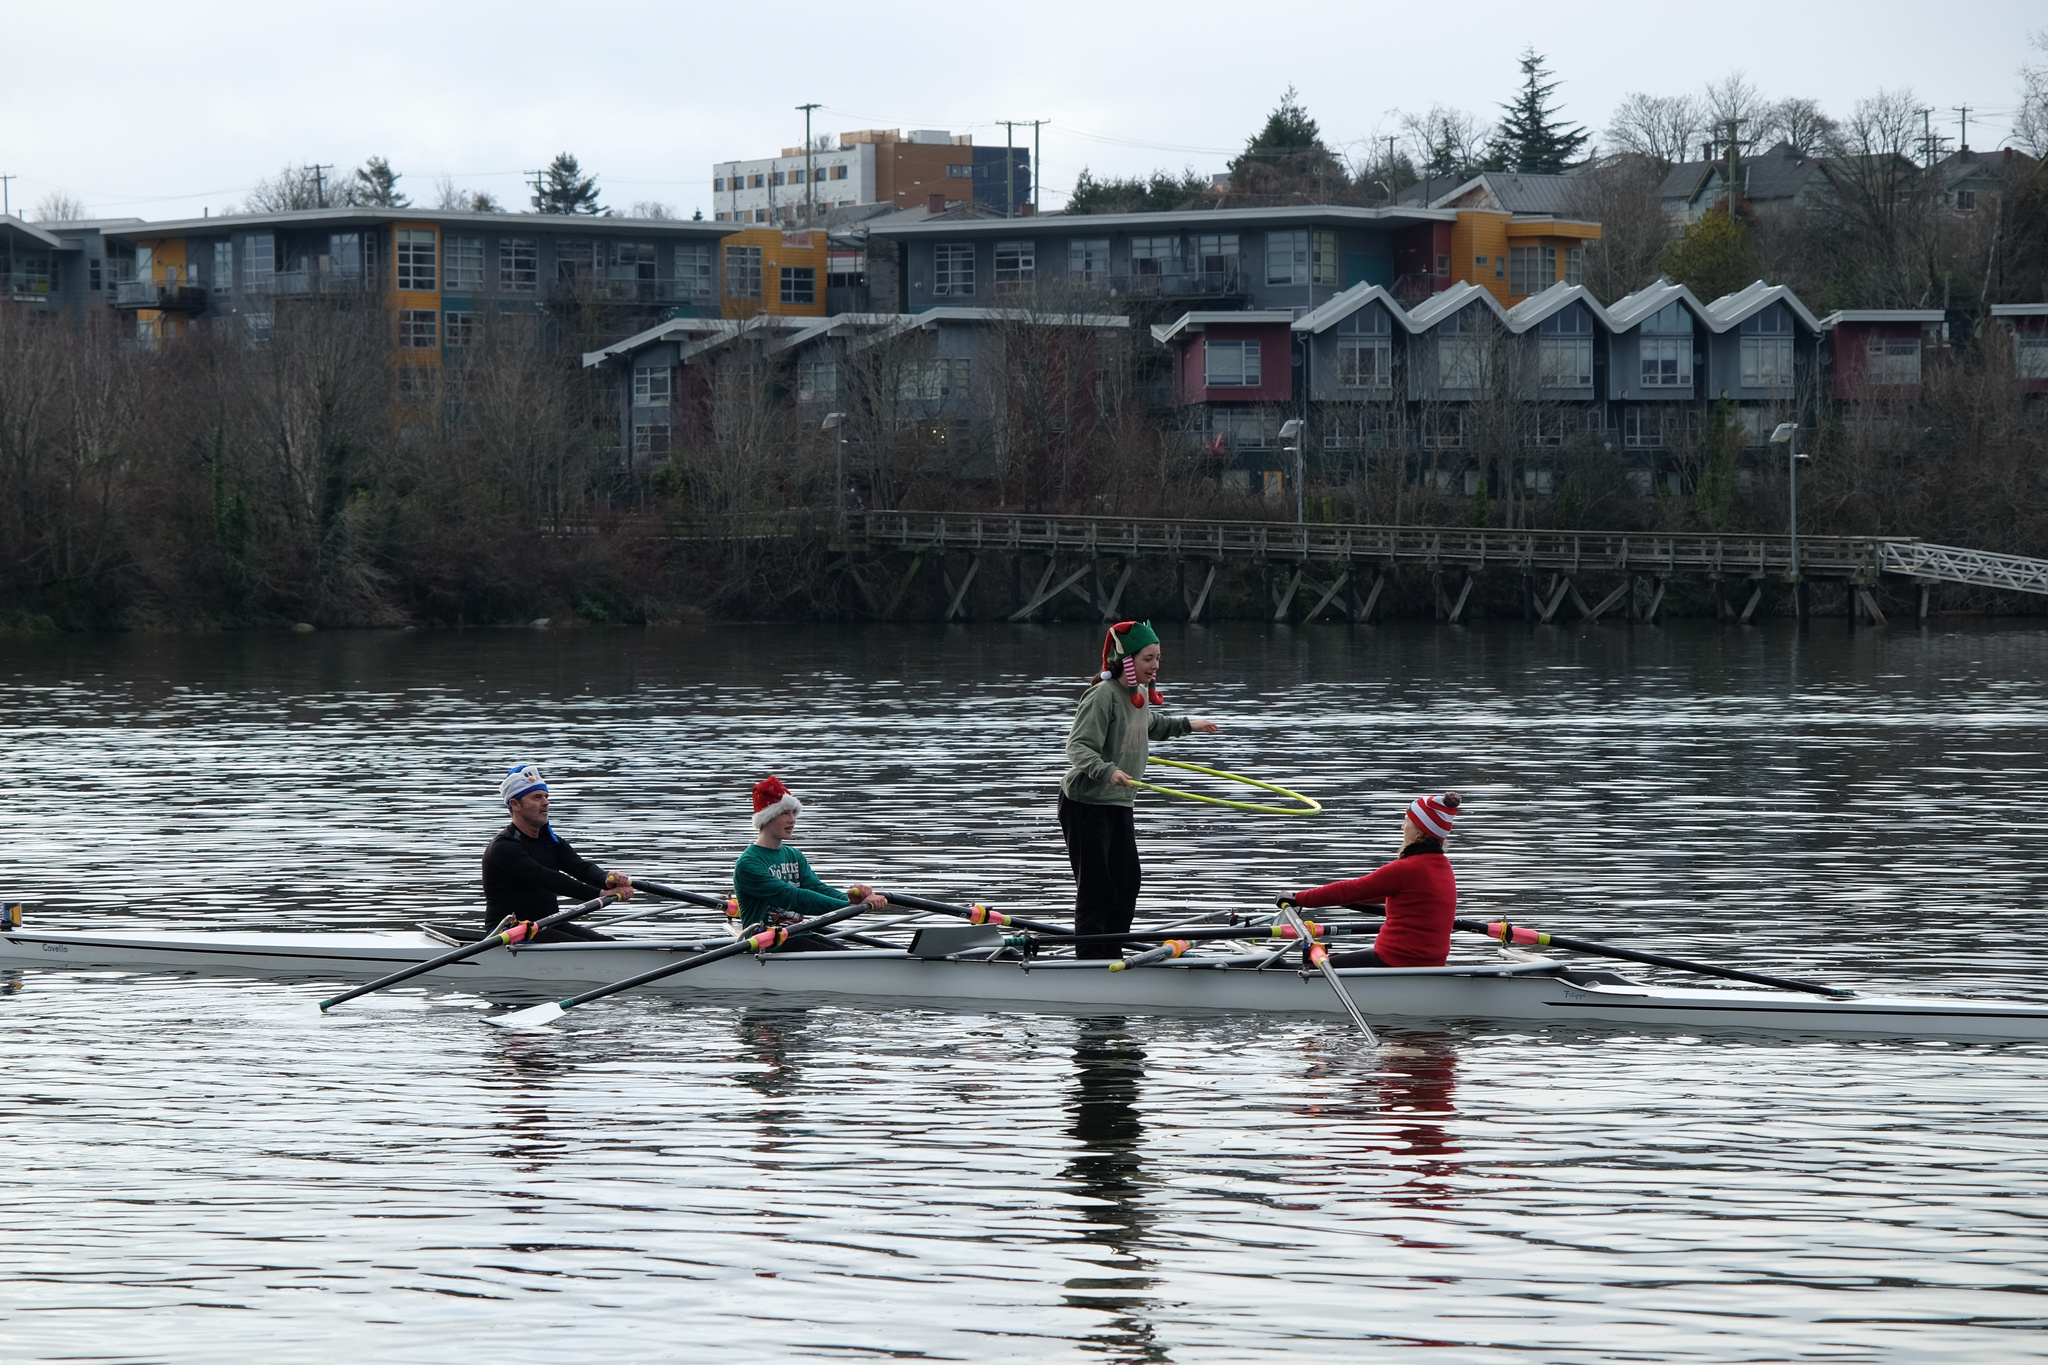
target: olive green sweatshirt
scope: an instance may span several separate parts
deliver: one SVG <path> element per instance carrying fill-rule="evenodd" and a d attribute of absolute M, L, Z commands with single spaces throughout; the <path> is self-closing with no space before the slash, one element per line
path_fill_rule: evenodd
<path fill-rule="evenodd" d="M 1136 780 L 1145 777 L 1150 741 L 1181 737 L 1191 732 L 1191 719 L 1185 715 L 1170 715 L 1158 707 L 1133 707 L 1128 691 L 1118 683 L 1097 681 L 1082 697 L 1070 729 L 1065 751 L 1071 767 L 1060 785 L 1064 796 L 1088 804 L 1134 806 L 1134 789 L 1111 784 L 1111 773 L 1119 769 Z"/>

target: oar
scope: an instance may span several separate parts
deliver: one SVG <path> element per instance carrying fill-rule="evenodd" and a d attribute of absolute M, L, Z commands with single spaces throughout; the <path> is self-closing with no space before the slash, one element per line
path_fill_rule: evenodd
<path fill-rule="evenodd" d="M 963 918 L 971 923 L 1023 928 L 1037 932 L 1071 938 L 1074 932 L 1062 926 L 1004 915 L 981 905 L 960 906 L 896 892 L 882 892 L 890 904 Z"/>
<path fill-rule="evenodd" d="M 1458 918 L 1453 923 L 1461 930 L 1484 934 L 1499 941 L 1536 946 L 1552 946 L 1590 954 L 1788 990 L 1810 993 L 1838 999 L 1854 997 L 1854 991 L 1644 952 L 1513 925 L 1503 920 L 1490 922 Z"/>
<path fill-rule="evenodd" d="M 730 917 L 731 897 L 710 895 L 686 890 L 651 881 L 636 881 L 634 885 L 635 891 L 644 890 L 667 899 L 676 900 L 706 908 L 725 909 Z"/>
<path fill-rule="evenodd" d="M 695 955 L 676 963 L 659 968 L 556 1002 L 551 1002 L 487 1020 L 492 1025 L 505 1028 L 535 1028 L 546 1024 L 577 1007 L 675 974 L 743 953 L 765 951 L 791 939 L 863 912 L 868 908 L 863 901 L 784 928 L 771 928 L 749 937 Z"/>
<path fill-rule="evenodd" d="M 1122 959 L 1111 962 L 1108 971 L 1117 972 L 1130 968 L 1147 966 L 1160 961 L 1179 957 L 1189 951 L 1193 944 L 1186 938 L 1173 938 L 1157 947 L 1129 959 Z"/>
<path fill-rule="evenodd" d="M 1159 931 L 1134 931 L 1118 934 L 1074 935 L 1039 935 L 1054 946 L 1063 947 L 1081 944 L 1134 943 L 1156 943 L 1178 939 L 1193 941 L 1255 940 L 1264 938 L 1294 940 L 1303 936 L 1301 931 L 1288 924 L 1182 929 L 1170 933 Z M 1316 938 L 1376 933 L 1380 926 L 1377 922 L 1365 924 L 1326 924 L 1304 920 L 1303 927 Z"/>
<path fill-rule="evenodd" d="M 605 905 L 616 899 L 613 893 L 605 892 L 595 899 L 563 910 L 534 922 L 519 922 L 471 944 L 467 944 L 321 1002 L 319 1008 L 323 1014 L 345 1002 L 419 976 L 443 966 L 468 959 L 501 946 L 507 946 L 531 939 L 547 928 L 580 916 Z"/>
<path fill-rule="evenodd" d="M 1377 1037 L 1328 960 L 1327 950 L 1308 930 L 1291 901 L 1282 899 L 1278 904 L 1280 914 L 1301 938 L 1308 939 L 1307 952 L 1310 959 L 1330 984 L 1369 1046 L 1377 1046 Z"/>

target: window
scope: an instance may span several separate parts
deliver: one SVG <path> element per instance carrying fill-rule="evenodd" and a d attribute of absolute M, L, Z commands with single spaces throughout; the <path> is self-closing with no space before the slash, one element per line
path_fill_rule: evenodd
<path fill-rule="evenodd" d="M 1740 351 L 1741 385 L 1746 388 L 1789 389 L 1794 383 L 1794 343 L 1790 310 L 1780 303 L 1775 303 L 1742 322 L 1740 329 Z"/>
<path fill-rule="evenodd" d="M 1339 265 L 1336 233 L 1329 231 L 1318 231 L 1310 234 L 1312 279 L 1313 284 L 1335 286 L 1339 281 Z"/>
<path fill-rule="evenodd" d="M 102 258 L 95 257 L 88 260 L 88 286 L 90 291 L 99 291 L 103 290 Z"/>
<path fill-rule="evenodd" d="M 785 182 L 785 174 L 779 171 L 769 172 L 769 184 L 771 187 L 776 186 L 782 186 Z"/>
<path fill-rule="evenodd" d="M 438 345 L 437 326 L 438 313 L 434 310 L 422 309 L 400 309 L 398 313 L 399 345 L 406 349 L 425 350 L 436 349 Z"/>
<path fill-rule="evenodd" d="M 723 192 L 725 188 L 725 181 L 723 177 L 714 177 L 714 192 Z"/>
<path fill-rule="evenodd" d="M 242 284 L 244 288 L 264 290 L 270 287 L 275 275 L 275 238 L 271 233 L 247 234 L 242 243 Z M 266 322 L 264 336 L 267 341 L 268 323 Z"/>
<path fill-rule="evenodd" d="M 1261 412 L 1252 409 L 1212 408 L 1208 417 L 1208 429 L 1215 439 L 1211 449 L 1220 450 L 1226 445 L 1236 449 L 1260 449 L 1269 446 L 1269 436 Z"/>
<path fill-rule="evenodd" d="M 1494 272 L 1496 280 L 1504 280 L 1506 276 L 1506 258 L 1497 256 L 1494 260 Z"/>
<path fill-rule="evenodd" d="M 2017 377 L 2024 380 L 2048 380 L 2048 333 L 2015 333 L 2015 361 Z"/>
<path fill-rule="evenodd" d="M 409 366 L 400 368 L 398 372 L 399 395 L 402 400 L 412 402 L 423 402 L 432 400 L 435 395 L 436 371 L 430 367 Z"/>
<path fill-rule="evenodd" d="M 1555 263 L 1556 251 L 1555 247 L 1513 246 L 1509 253 L 1509 295 L 1518 297 L 1539 293 L 1555 279 Z"/>
<path fill-rule="evenodd" d="M 1640 382 L 1643 387 L 1688 388 L 1692 385 L 1692 325 L 1690 315 L 1680 303 L 1671 303 L 1642 323 L 1639 336 Z"/>
<path fill-rule="evenodd" d="M 531 293 L 536 289 L 538 274 L 538 253 L 536 240 L 527 238 L 505 238 L 500 241 L 498 286 L 501 291 L 513 293 Z"/>
<path fill-rule="evenodd" d="M 1362 309 L 1341 320 L 1337 326 L 1337 383 L 1343 388 L 1384 391 L 1391 387 L 1391 332 L 1388 314 L 1376 304 Z"/>
<path fill-rule="evenodd" d="M 605 250 L 605 271 L 608 294 L 618 298 L 649 299 L 654 298 L 657 273 L 657 246 L 654 242 L 616 241 L 609 242 Z"/>
<path fill-rule="evenodd" d="M 1237 234 L 1209 234 L 1196 236 L 1197 269 L 1203 274 L 1234 277 L 1239 271 L 1239 239 Z"/>
<path fill-rule="evenodd" d="M 1075 239 L 1069 243 L 1068 273 L 1079 283 L 1085 285 L 1105 284 L 1108 280 L 1110 265 L 1109 239 L 1105 238 Z"/>
<path fill-rule="evenodd" d="M 1205 385 L 1211 387 L 1258 387 L 1261 383 L 1261 342 L 1238 340 L 1226 341 L 1206 340 L 1203 344 Z"/>
<path fill-rule="evenodd" d="M 1449 254 L 1438 254 L 1436 272 L 1439 277 L 1448 277 L 1451 273 L 1451 258 Z"/>
<path fill-rule="evenodd" d="M 847 178 L 848 167 L 843 164 L 832 166 L 830 178 L 834 180 L 842 180 Z"/>
<path fill-rule="evenodd" d="M 764 188 L 764 179 L 762 174 L 756 173 L 748 176 L 748 188 Z"/>
<path fill-rule="evenodd" d="M 1977 192 L 1972 189 L 1960 189 L 1955 192 L 1955 208 L 1961 212 L 1974 212 L 1977 208 Z"/>
<path fill-rule="evenodd" d="M 740 299 L 760 299 L 762 292 L 763 251 L 759 246 L 727 245 L 724 250 L 725 297 Z"/>
<path fill-rule="evenodd" d="M 446 255 L 445 287 L 449 292 L 466 293 L 480 292 L 484 287 L 484 242 L 480 236 L 451 236 L 445 241 Z"/>
<path fill-rule="evenodd" d="M 996 242 L 994 254 L 994 289 L 997 296 L 1025 292 L 1031 289 L 1035 280 L 1035 245 L 1029 241 Z"/>
<path fill-rule="evenodd" d="M 449 348 L 470 348 L 478 342 L 478 316 L 474 311 L 462 310 L 452 310 L 444 313 L 445 343 Z"/>
<path fill-rule="evenodd" d="M 360 279 L 364 272 L 364 258 L 361 233 L 335 233 L 330 235 L 326 268 L 333 277 L 348 279 Z"/>
<path fill-rule="evenodd" d="M 218 293 L 231 293 L 233 285 L 233 250 L 231 242 L 221 241 L 213 244 L 213 262 L 210 287 Z"/>
<path fill-rule="evenodd" d="M 974 293 L 975 273 L 974 250 L 971 244 L 940 244 L 934 250 L 934 278 L 932 292 L 935 296 L 968 296 Z"/>
<path fill-rule="evenodd" d="M 780 301 L 787 305 L 809 305 L 816 303 L 816 267 L 781 266 L 780 271 Z"/>
<path fill-rule="evenodd" d="M 633 402 L 636 407 L 669 405 L 672 397 L 673 368 L 666 363 L 636 365 L 633 372 Z"/>
<path fill-rule="evenodd" d="M 1574 304 L 1543 320 L 1539 328 L 1539 382 L 1542 388 L 1590 388 L 1593 383 L 1593 326 L 1590 314 L 1578 304 Z"/>
<path fill-rule="evenodd" d="M 1697 413 L 1665 412 L 1656 407 L 1630 407 L 1623 412 L 1623 445 L 1633 448 L 1663 448 L 1670 438 L 1684 430 L 1697 431 Z"/>
<path fill-rule="evenodd" d="M 1601 414 L 1597 408 L 1581 410 L 1567 408 L 1546 411 L 1540 408 L 1531 413 L 1530 443 L 1539 446 L 1563 446 L 1582 436 L 1597 441 L 1603 433 Z"/>
<path fill-rule="evenodd" d="M 434 291 L 437 286 L 436 235 L 431 229 L 400 228 L 396 230 L 396 288 L 401 291 Z"/>
<path fill-rule="evenodd" d="M 808 361 L 799 363 L 797 370 L 797 398 L 799 402 L 830 401 L 837 396 L 837 365 L 835 361 Z"/>
<path fill-rule="evenodd" d="M 680 301 L 707 301 L 714 296 L 715 265 L 712 246 L 706 243 L 677 245 L 675 249 L 675 276 L 677 283 L 676 293 Z"/>
<path fill-rule="evenodd" d="M 1309 279 L 1309 232 L 1305 230 L 1266 233 L 1267 251 L 1266 284 L 1271 285 L 1288 285 L 1306 283 Z"/>
<path fill-rule="evenodd" d="M 906 362 L 899 378 L 898 395 L 900 400 L 910 402 L 940 402 L 954 396 L 964 397 L 971 380 L 972 360 L 965 358 L 942 358 Z"/>
<path fill-rule="evenodd" d="M 1921 344 L 1918 338 L 1873 338 L 1866 343 L 1866 382 L 1873 386 L 1919 385 L 1922 378 Z"/>
<path fill-rule="evenodd" d="M 557 283 L 571 285 L 595 280 L 600 257 L 598 243 L 589 239 L 567 239 L 556 242 L 555 249 Z"/>
<path fill-rule="evenodd" d="M 1585 252 L 1583 248 L 1575 247 L 1566 249 L 1564 281 L 1567 285 L 1576 286 L 1583 284 Z"/>
<path fill-rule="evenodd" d="M 263 312 L 248 312 L 241 315 L 246 335 L 250 345 L 255 346 L 267 345 L 271 340 L 275 315 L 267 311 Z"/>
<path fill-rule="evenodd" d="M 1130 244 L 1130 268 L 1132 276 L 1153 276 L 1178 275 L 1182 273 L 1181 237 L 1174 236 L 1140 236 L 1132 238 Z"/>
<path fill-rule="evenodd" d="M 971 179 L 974 174 L 972 164 L 960 163 L 951 163 L 946 166 L 946 173 L 949 178 L 956 178 Z"/>
<path fill-rule="evenodd" d="M 770 215 L 767 209 L 763 208 L 754 210 L 753 215 L 753 220 L 757 223 L 768 223 Z"/>
<path fill-rule="evenodd" d="M 670 455 L 672 446 L 672 428 L 670 423 L 658 421 L 634 422 L 633 429 L 633 454 L 636 459 L 664 460 Z"/>
<path fill-rule="evenodd" d="M 1426 412 L 1422 425 L 1422 446 L 1427 449 L 1459 449 L 1465 445 L 1464 414 L 1462 409 L 1453 408 Z"/>
<path fill-rule="evenodd" d="M 1450 390 L 1480 390 L 1484 385 L 1485 375 L 1486 339 L 1482 314 L 1476 305 L 1458 311 L 1437 327 L 1439 388 Z"/>

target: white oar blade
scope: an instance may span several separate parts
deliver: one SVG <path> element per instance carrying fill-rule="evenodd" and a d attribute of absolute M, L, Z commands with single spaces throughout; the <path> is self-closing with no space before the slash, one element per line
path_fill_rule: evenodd
<path fill-rule="evenodd" d="M 519 1030 L 543 1028 L 566 1013 L 559 1003 L 553 1001 L 508 1014 L 487 1018 L 486 1022 L 496 1027 Z"/>

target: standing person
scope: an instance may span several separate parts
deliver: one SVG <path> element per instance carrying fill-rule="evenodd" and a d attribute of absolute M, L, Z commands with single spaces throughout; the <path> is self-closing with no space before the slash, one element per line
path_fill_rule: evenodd
<path fill-rule="evenodd" d="M 1397 858 L 1363 877 L 1334 882 L 1296 893 L 1286 900 L 1301 908 L 1335 906 L 1384 900 L 1386 916 L 1371 949 L 1330 954 L 1328 961 L 1335 967 L 1433 967 L 1445 964 L 1458 903 L 1455 877 L 1444 850 L 1462 803 L 1457 793 L 1449 791 L 1440 797 L 1424 796 L 1416 799 L 1405 811 L 1401 828 L 1402 848 Z"/>
<path fill-rule="evenodd" d="M 1070 767 L 1061 784 L 1057 815 L 1076 882 L 1075 927 L 1077 935 L 1128 933 L 1133 918 L 1143 876 L 1135 840 L 1133 779 L 1144 776 L 1151 741 L 1164 741 L 1196 731 L 1215 733 L 1216 722 L 1165 712 L 1165 699 L 1155 686 L 1163 649 L 1149 622 L 1120 622 L 1105 635 L 1099 673 L 1079 703 L 1065 747 Z M 1117 944 L 1083 944 L 1077 946 L 1078 957 L 1121 958 Z"/>
<path fill-rule="evenodd" d="M 604 869 L 580 855 L 552 829 L 549 818 L 549 790 L 538 767 L 528 762 L 510 770 L 501 784 L 501 795 L 512 821 L 491 842 L 482 859 L 482 879 L 486 902 L 484 930 L 492 933 L 502 921 L 535 921 L 555 912 L 558 896 L 582 903 L 610 890 L 621 900 L 630 899 L 634 891 L 629 876 Z M 541 941 L 566 939 L 603 940 L 609 937 L 570 921 L 546 930 Z"/>
<path fill-rule="evenodd" d="M 756 839 L 740 856 L 734 868 L 734 887 L 739 906 L 740 931 L 743 938 L 775 924 L 786 924 L 842 909 L 858 901 L 874 909 L 888 905 L 887 898 L 860 885 L 845 893 L 830 886 L 816 875 L 801 851 L 785 842 L 792 836 L 803 805 L 776 776 L 770 775 L 752 788 Z M 783 951 L 836 950 L 844 946 L 807 933 L 782 945 Z"/>

